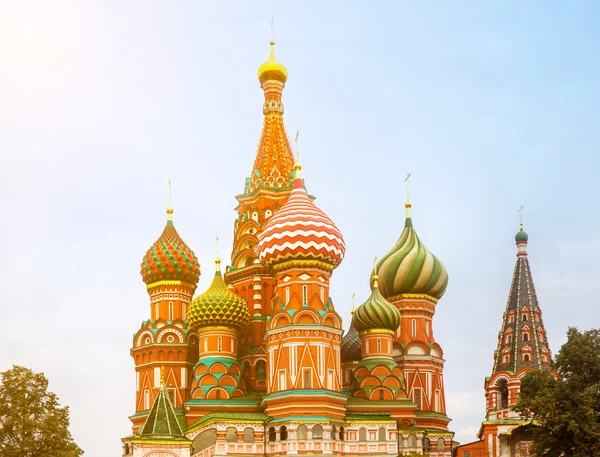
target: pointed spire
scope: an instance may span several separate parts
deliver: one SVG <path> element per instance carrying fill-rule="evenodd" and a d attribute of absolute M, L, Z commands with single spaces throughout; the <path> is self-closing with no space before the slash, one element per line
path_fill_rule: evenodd
<path fill-rule="evenodd" d="M 221 260 L 219 256 L 219 239 L 217 235 L 216 240 L 216 257 L 215 259 L 216 269 L 219 273 L 220 271 L 220 266 Z"/>
<path fill-rule="evenodd" d="M 355 292 L 353 292 L 352 295 L 352 302 L 351 315 L 353 315 L 355 311 Z"/>

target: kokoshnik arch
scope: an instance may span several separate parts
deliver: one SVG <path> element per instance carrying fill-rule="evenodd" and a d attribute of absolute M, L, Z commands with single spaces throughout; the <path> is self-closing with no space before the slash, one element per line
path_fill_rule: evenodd
<path fill-rule="evenodd" d="M 224 273 L 217 257 L 211 286 L 193 299 L 201 269 L 195 254 L 179 235 L 172 221 L 173 210 L 169 205 L 166 227 L 143 259 L 141 271 L 150 299 L 149 316 L 134 336 L 131 352 L 136 368 L 136 402 L 131 435 L 122 439 L 125 456 L 144 457 L 319 455 L 383 456 L 426 452 L 432 457 L 451 457 L 453 433 L 448 429 L 443 374 L 443 350 L 434 337 L 433 316 L 449 282 L 446 269 L 417 236 L 407 200 L 405 226 L 397 242 L 377 263 L 370 278 L 371 296 L 353 312 L 351 329 L 343 336 L 342 317 L 336 312 L 329 288 L 334 270 L 342 263 L 346 249 L 341 231 L 307 192 L 300 165 L 295 162 L 283 122 L 282 94 L 288 75 L 286 68 L 275 59 L 273 41 L 269 56 L 257 73 L 264 95 L 264 123 L 252 170 L 237 201 L 232 258 Z"/>

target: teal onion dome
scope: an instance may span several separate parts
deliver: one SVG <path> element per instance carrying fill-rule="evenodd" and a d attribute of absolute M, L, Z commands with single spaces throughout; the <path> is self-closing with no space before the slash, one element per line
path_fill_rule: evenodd
<path fill-rule="evenodd" d="M 399 311 L 390 303 L 385 299 L 379 290 L 378 283 L 378 276 L 374 274 L 372 292 L 368 299 L 361 305 L 357 308 L 353 315 L 352 321 L 352 325 L 359 333 L 366 330 L 381 329 L 396 331 L 400 324 L 401 317 Z"/>
<path fill-rule="evenodd" d="M 351 326 L 342 339 L 341 346 L 341 356 L 342 362 L 360 361 L 361 357 L 361 341 L 358 333 L 352 324 Z"/>
<path fill-rule="evenodd" d="M 422 294 L 430 296 L 436 300 L 442 297 L 446 290 L 448 282 L 448 275 L 445 267 L 437 257 L 431 253 L 419 238 L 414 230 L 411 217 L 407 215 L 404 229 L 395 245 L 377 264 L 376 269 L 380 275 L 379 287 L 383 296 L 388 299 L 408 294 Z M 373 284 L 373 277 L 370 282 Z"/>
<path fill-rule="evenodd" d="M 527 242 L 528 240 L 528 234 L 523 230 L 523 226 L 521 225 L 519 232 L 518 231 L 515 237 L 515 240 L 517 243 L 522 242 Z"/>

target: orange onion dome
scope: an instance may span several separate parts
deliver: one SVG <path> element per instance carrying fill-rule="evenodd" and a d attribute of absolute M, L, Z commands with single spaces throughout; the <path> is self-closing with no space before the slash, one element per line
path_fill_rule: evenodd
<path fill-rule="evenodd" d="M 332 269 L 337 267 L 341 262 L 345 253 L 345 244 L 341 233 L 332 220 L 320 209 L 314 204 L 307 194 L 300 176 L 300 165 L 296 164 L 293 189 L 288 200 L 267 222 L 258 236 L 258 252 L 260 261 L 268 268 L 293 260 L 307 261 L 317 261 L 326 265 Z"/>
<path fill-rule="evenodd" d="M 167 210 L 168 218 L 167 223 L 161 235 L 158 239 L 148 250 L 142 261 L 141 268 L 141 274 L 144 282 L 148 285 L 161 281 L 181 281 L 196 286 L 199 280 L 200 274 L 200 266 L 197 258 L 195 254 L 181 238 L 178 233 L 173 224 L 172 217 L 173 209 L 169 207 Z"/>

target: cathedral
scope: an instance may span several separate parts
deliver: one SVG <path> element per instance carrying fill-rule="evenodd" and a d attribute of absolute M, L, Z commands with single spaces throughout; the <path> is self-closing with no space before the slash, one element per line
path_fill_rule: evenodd
<path fill-rule="evenodd" d="M 249 177 L 245 178 L 243 194 L 236 196 L 233 249 L 229 265 L 223 268 L 217 256 L 208 290 L 195 294 L 201 273 L 198 259 L 174 227 L 172 206 L 167 207 L 166 227 L 142 259 L 141 274 L 149 296 L 148 314 L 133 338 L 131 353 L 135 364 L 136 392 L 131 434 L 122 439 L 124 457 L 210 457 L 214 456 L 347 455 L 373 456 L 426 454 L 432 457 L 451 457 L 456 451 L 446 412 L 443 371 L 445 354 L 434 336 L 433 317 L 448 284 L 448 273 L 440 260 L 429 251 L 415 231 L 410 201 L 406 200 L 406 223 L 396 243 L 376 262 L 369 279 L 372 294 L 348 316 L 339 316 L 329 290 L 334 270 L 342 263 L 346 249 L 343 234 L 330 217 L 317 206 L 295 158 L 284 125 L 282 95 L 289 72 L 276 60 L 272 41 L 269 56 L 257 72 L 264 95 L 262 132 Z M 521 374 L 533 368 L 549 368 L 550 354 L 527 259 L 527 235 L 521 230 L 517 236 L 517 263 L 491 376 L 486 381 L 487 415 L 478 442 L 465 446 L 460 457 L 467 457 L 480 448 L 494 451 L 523 431 L 517 428 L 526 423 L 509 410 L 516 401 Z M 341 326 L 344 319 L 352 323 L 345 335 Z"/>

